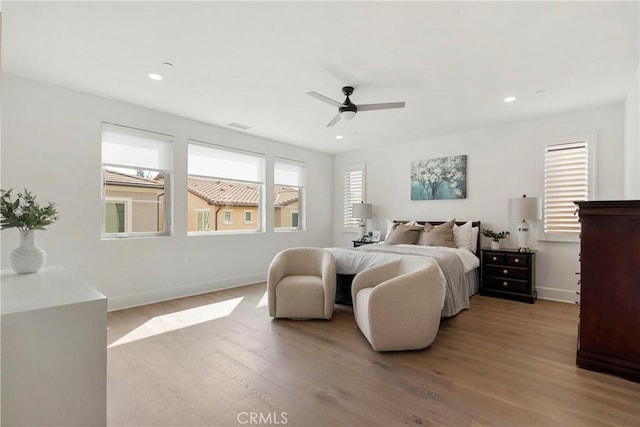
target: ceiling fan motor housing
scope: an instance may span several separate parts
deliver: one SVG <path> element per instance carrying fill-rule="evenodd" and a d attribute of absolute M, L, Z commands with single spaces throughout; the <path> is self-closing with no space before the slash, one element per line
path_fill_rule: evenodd
<path fill-rule="evenodd" d="M 349 96 L 354 92 L 354 88 L 350 86 L 346 86 L 341 89 L 346 98 L 342 105 L 338 109 L 340 114 L 347 112 L 357 113 L 357 106 L 350 101 Z M 348 115 L 350 119 L 354 115 Z"/>

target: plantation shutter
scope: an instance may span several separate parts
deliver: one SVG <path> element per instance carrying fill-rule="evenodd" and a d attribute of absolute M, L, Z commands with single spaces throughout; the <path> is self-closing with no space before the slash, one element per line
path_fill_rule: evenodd
<path fill-rule="evenodd" d="M 573 201 L 587 201 L 589 194 L 589 163 L 588 140 L 583 140 L 572 142 L 546 145 L 544 157 L 544 233 L 556 233 L 568 235 L 578 235 L 580 231 L 580 224 L 575 213 L 576 208 Z"/>
<path fill-rule="evenodd" d="M 355 218 L 352 218 L 352 204 L 356 203 L 360 203 L 364 201 L 364 163 L 345 168 L 344 175 L 344 184 L 343 223 L 344 228 L 353 228 L 358 227 L 359 219 Z"/>

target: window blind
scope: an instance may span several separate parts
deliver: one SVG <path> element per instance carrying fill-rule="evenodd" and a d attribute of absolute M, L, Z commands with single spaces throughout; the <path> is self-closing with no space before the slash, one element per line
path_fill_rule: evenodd
<path fill-rule="evenodd" d="M 364 165 L 358 165 L 358 166 L 346 168 L 344 172 L 344 185 L 343 190 L 344 194 L 343 213 L 343 224 L 344 228 L 358 227 L 359 219 L 352 217 L 352 204 L 364 202 Z"/>
<path fill-rule="evenodd" d="M 163 171 L 170 171 L 172 167 L 172 157 L 171 136 L 111 124 L 103 123 L 102 130 L 102 163 L 137 169 L 147 169 Z"/>
<path fill-rule="evenodd" d="M 274 163 L 274 183 L 277 185 L 281 185 L 297 187 L 304 187 L 304 166 L 300 164 L 296 164 L 289 162 L 285 162 L 277 160 Z"/>
<path fill-rule="evenodd" d="M 580 234 L 580 224 L 575 213 L 576 208 L 573 202 L 587 200 L 589 195 L 589 163 L 588 140 L 583 140 L 565 143 L 545 145 L 544 164 L 544 232 L 574 235 Z"/>
<path fill-rule="evenodd" d="M 247 153 L 232 150 L 197 144 L 190 141 L 188 145 L 188 174 L 215 178 L 254 182 L 263 182 L 264 174 L 264 157 Z"/>

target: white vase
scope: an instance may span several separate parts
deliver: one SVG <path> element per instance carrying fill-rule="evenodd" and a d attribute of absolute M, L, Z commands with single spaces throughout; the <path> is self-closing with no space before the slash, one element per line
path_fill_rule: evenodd
<path fill-rule="evenodd" d="M 10 263 L 13 270 L 17 273 L 33 273 L 38 271 L 44 264 L 46 262 L 47 256 L 44 250 L 37 246 L 36 239 L 36 230 L 20 230 L 20 246 L 10 253 Z"/>
<path fill-rule="evenodd" d="M 491 249 L 495 250 L 499 250 L 500 248 L 500 241 L 493 241 L 492 239 L 491 244 Z"/>

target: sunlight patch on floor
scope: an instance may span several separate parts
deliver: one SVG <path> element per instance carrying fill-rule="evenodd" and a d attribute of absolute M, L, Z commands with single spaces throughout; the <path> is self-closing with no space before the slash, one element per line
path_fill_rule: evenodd
<path fill-rule="evenodd" d="M 256 308 L 260 308 L 268 305 L 268 295 L 266 290 L 265 292 L 260 300 L 256 306 Z"/>
<path fill-rule="evenodd" d="M 219 302 L 197 307 L 155 317 L 151 319 L 114 342 L 107 347 L 109 348 L 180 329 L 224 317 L 230 315 L 245 297 L 239 297 L 230 300 Z"/>

